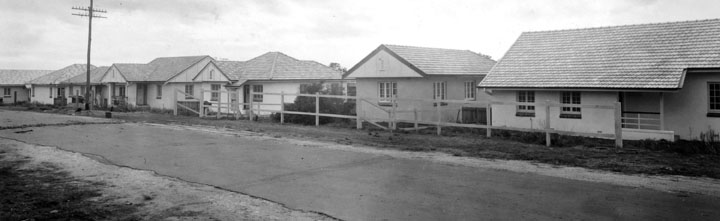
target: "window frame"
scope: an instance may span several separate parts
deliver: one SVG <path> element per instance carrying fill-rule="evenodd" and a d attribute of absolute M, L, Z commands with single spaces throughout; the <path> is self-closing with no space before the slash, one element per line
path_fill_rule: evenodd
<path fill-rule="evenodd" d="M 3 90 L 3 97 L 10 97 L 12 96 L 12 92 L 10 87 L 4 87 Z"/>
<path fill-rule="evenodd" d="M 162 84 L 156 84 L 156 99 L 162 99 Z"/>
<path fill-rule="evenodd" d="M 445 81 L 439 81 L 437 82 L 433 82 L 433 100 L 443 100 L 447 100 L 447 82 Z"/>
<path fill-rule="evenodd" d="M 118 87 L 118 96 L 124 99 L 126 94 L 126 89 L 123 85 L 122 87 Z"/>
<path fill-rule="evenodd" d="M 521 117 L 535 117 L 536 106 L 534 105 L 535 103 L 535 91 L 516 91 L 516 101 L 517 103 L 521 103 L 523 104 L 516 105 L 516 116 Z"/>
<path fill-rule="evenodd" d="M 476 82 L 474 80 L 472 81 L 466 81 L 464 82 L 465 94 L 465 100 L 476 100 L 477 94 Z"/>
<path fill-rule="evenodd" d="M 560 104 L 569 104 L 578 105 L 582 104 L 582 93 L 578 91 L 564 91 L 560 93 Z M 582 117 L 582 107 L 572 107 L 560 106 L 560 118 L 581 119 Z"/>
<path fill-rule="evenodd" d="M 213 101 L 218 101 L 220 99 L 220 95 L 221 85 L 219 84 L 211 84 L 211 96 L 210 100 Z M 216 87 L 217 87 L 217 89 L 213 89 Z M 217 91 L 219 92 L 214 92 Z"/>
<path fill-rule="evenodd" d="M 47 88 L 49 89 L 49 98 L 53 98 L 53 88 L 51 87 Z"/>
<path fill-rule="evenodd" d="M 720 82 L 710 81 L 708 82 L 707 83 L 707 99 L 708 97 L 707 116 L 710 117 L 720 117 Z M 716 100 L 716 108 L 712 108 L 713 106 L 713 98 L 717 99 Z M 713 96 L 713 90 L 712 86 L 714 85 L 718 88 L 715 88 L 715 93 Z"/>
<path fill-rule="evenodd" d="M 214 70 L 211 69 L 209 73 L 209 78 L 207 79 L 212 80 L 213 78 Z"/>
<path fill-rule="evenodd" d="M 390 104 L 393 96 L 397 97 L 397 82 L 391 81 L 386 81 L 382 82 L 378 82 L 378 93 L 379 103 L 382 104 Z"/>
<path fill-rule="evenodd" d="M 65 97 L 65 88 L 63 87 L 58 87 L 57 90 L 57 97 L 60 98 Z"/>
<path fill-rule="evenodd" d="M 31 86 L 30 91 L 31 89 L 31 97 L 35 97 L 35 90 L 34 86 Z"/>
<path fill-rule="evenodd" d="M 194 95 L 194 85 L 192 84 L 186 84 L 184 89 L 185 95 L 185 99 L 193 99 Z"/>
<path fill-rule="evenodd" d="M 261 84 L 254 84 L 256 85 L 252 85 L 251 90 L 253 94 L 252 101 L 254 102 L 258 102 L 262 103 L 264 98 L 262 92 L 263 94 L 264 88 L 265 87 Z M 259 93 L 261 94 L 256 94 Z"/>

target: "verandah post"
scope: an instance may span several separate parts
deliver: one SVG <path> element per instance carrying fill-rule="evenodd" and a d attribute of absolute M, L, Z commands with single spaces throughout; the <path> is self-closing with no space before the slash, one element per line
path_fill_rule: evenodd
<path fill-rule="evenodd" d="M 219 119 L 220 117 L 222 105 L 222 102 L 220 89 L 219 88 L 217 92 L 218 94 L 218 110 L 216 115 L 216 119 Z M 212 91 L 212 87 L 211 85 L 211 89 Z M 212 93 L 211 96 L 212 98 Z"/>
<path fill-rule="evenodd" d="M 491 103 L 488 103 L 486 109 L 486 137 L 489 138 L 491 137 L 491 121 L 492 123 L 491 114 Z"/>
<path fill-rule="evenodd" d="M 280 113 L 280 123 L 283 124 L 284 124 L 284 110 L 285 112 L 284 100 L 285 96 L 284 95 L 284 91 L 281 91 L 280 99 L 281 103 L 280 101 L 281 108 Z"/>
<path fill-rule="evenodd" d="M 550 101 L 548 100 L 546 100 L 545 105 L 546 103 L 545 110 L 546 113 L 545 116 L 546 121 L 545 126 L 545 133 L 546 145 L 547 147 L 551 146 L 551 142 L 550 125 Z"/>
<path fill-rule="evenodd" d="M 417 107 L 414 105 L 413 109 L 414 119 L 414 129 L 417 134 L 419 132 L 418 117 Z"/>
<path fill-rule="evenodd" d="M 441 105 L 442 105 L 440 101 L 436 99 L 435 102 L 436 106 L 437 120 L 437 128 L 436 126 L 437 131 L 437 135 L 441 135 L 441 122 L 442 118 L 441 113 Z"/>
<path fill-rule="evenodd" d="M 315 121 L 316 126 L 319 126 L 319 120 L 320 116 L 319 115 L 320 102 L 319 92 L 316 92 L 315 96 L 316 100 L 315 98 L 316 113 L 315 111 L 316 123 Z"/>
<path fill-rule="evenodd" d="M 174 116 L 177 116 L 178 112 L 178 97 L 177 99 L 178 90 L 176 89 L 174 90 L 173 91 L 173 96 L 174 106 L 173 104 L 174 108 Z M 113 84 L 113 88 L 114 90 L 114 86 Z"/>
<path fill-rule="evenodd" d="M 362 101 L 360 98 L 359 100 L 357 96 L 355 97 L 356 109 L 356 128 L 358 129 L 362 129 L 362 121 L 360 111 L 361 113 L 362 108 L 361 105 Z"/>
<path fill-rule="evenodd" d="M 396 130 L 397 128 L 397 108 L 398 106 L 397 101 L 398 103 L 397 97 L 396 95 L 392 95 L 392 130 Z"/>
<path fill-rule="evenodd" d="M 205 112 L 204 97 L 205 91 L 202 87 L 202 85 L 200 85 L 200 91 L 199 108 L 200 109 L 199 112 L 200 117 L 204 117 L 208 114 L 206 113 Z"/>
<path fill-rule="evenodd" d="M 621 120 L 622 116 L 621 103 L 619 102 L 615 102 L 614 106 L 615 128 L 615 146 L 619 148 L 623 148 L 622 131 L 622 122 Z"/>
<path fill-rule="evenodd" d="M 247 109 L 248 115 L 248 120 L 252 121 L 253 119 L 253 108 L 254 92 L 252 91 L 251 90 L 248 96 L 249 96 L 247 100 L 248 100 L 248 111 Z"/>

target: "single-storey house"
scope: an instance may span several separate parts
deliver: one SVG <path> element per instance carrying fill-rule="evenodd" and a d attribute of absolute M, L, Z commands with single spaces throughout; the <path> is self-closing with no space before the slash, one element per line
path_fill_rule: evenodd
<path fill-rule="evenodd" d="M 91 70 L 90 77 L 91 97 L 92 105 L 99 106 L 104 106 L 108 103 L 105 101 L 109 98 L 103 95 L 107 94 L 104 92 L 106 87 L 100 81 L 109 68 L 108 66 L 102 66 Z M 85 103 L 85 92 L 87 77 L 87 73 L 81 74 L 71 78 L 65 81 L 61 82 L 62 85 L 66 85 L 69 93 L 70 93 L 71 103 Z"/>
<path fill-rule="evenodd" d="M 232 98 L 232 100 L 244 103 L 252 102 L 256 103 L 275 104 L 260 106 L 265 110 L 280 110 L 281 107 L 277 104 L 294 102 L 296 96 L 285 96 L 283 101 L 280 100 L 280 96 L 272 95 L 255 95 L 250 98 L 250 92 L 261 93 L 283 93 L 295 94 L 300 93 L 302 85 L 317 83 L 321 82 L 328 85 L 336 84 L 336 86 L 345 88 L 345 93 L 347 93 L 347 81 L 342 79 L 342 72 L 314 61 L 297 59 L 280 52 L 268 52 L 247 61 L 215 61 L 222 71 L 228 75 L 232 83 L 226 86 L 231 91 L 242 91 L 237 98 Z M 267 114 L 270 112 L 261 112 L 258 114 Z M 241 109 L 248 110 L 247 105 Z"/>
<path fill-rule="evenodd" d="M 182 57 L 160 57 L 146 64 L 113 64 L 101 79 L 100 82 L 104 84 L 109 88 L 104 96 L 111 98 L 108 105 L 117 105 L 123 103 L 139 107 L 148 107 L 164 109 L 174 109 L 174 94 L 178 89 L 188 95 L 178 95 L 178 102 L 197 102 L 192 100 L 200 98 L 202 89 L 209 90 L 213 89 L 224 90 L 221 86 L 226 85 L 231 82 L 226 75 L 214 64 L 214 59 L 209 56 L 186 56 Z M 208 93 L 205 100 L 226 99 L 219 96 L 227 96 L 227 93 L 214 94 Z"/>
<path fill-rule="evenodd" d="M 623 139 L 700 139 L 711 134 L 717 135 L 720 131 L 720 19 L 605 27 L 549 31 L 524 32 L 505 55 L 478 86 L 489 91 L 494 102 L 517 102 L 510 105 L 494 105 L 492 109 L 492 125 L 525 128 L 544 128 L 546 110 L 535 106 L 547 102 L 575 105 L 613 105 L 617 102 L 621 102 Z M 551 107 L 550 112 L 550 127 L 557 130 L 607 134 L 615 130 L 614 110 L 588 107 Z"/>
<path fill-rule="evenodd" d="M 34 79 L 52 72 L 53 71 L 47 70 L 0 70 L 0 90 L 2 90 L 2 96 L 0 96 L 0 104 L 15 104 L 30 101 L 30 95 L 32 94 L 29 88 L 26 88 L 26 83 Z"/>
<path fill-rule="evenodd" d="M 30 81 L 26 84 L 32 89 L 31 98 L 31 102 L 36 102 L 46 104 L 53 104 L 64 105 L 72 101 L 68 99 L 72 92 L 66 89 L 67 85 L 62 82 L 79 75 L 86 74 L 86 64 L 74 64 L 55 71 L 54 71 Z M 91 70 L 95 69 L 95 66 L 91 66 Z"/>
<path fill-rule="evenodd" d="M 432 101 L 424 102 L 416 102 L 411 99 L 438 100 L 455 100 L 488 101 L 486 93 L 478 93 L 476 86 L 486 75 L 496 62 L 488 56 L 467 50 L 446 49 L 382 44 L 347 72 L 344 77 L 351 79 L 356 79 L 357 89 L 357 96 L 369 100 L 370 104 L 364 104 L 358 105 L 357 113 L 365 117 L 374 118 L 388 118 L 388 111 L 392 108 L 391 99 L 395 96 L 398 100 L 396 110 L 402 113 L 397 113 L 397 119 L 404 120 L 414 120 L 416 110 L 420 111 L 419 121 L 437 121 L 438 117 L 434 111 L 436 103 Z M 442 122 L 477 123 L 483 123 L 485 108 L 476 107 L 468 108 L 458 104 L 448 103 L 440 103 L 442 107 L 441 118 Z"/>

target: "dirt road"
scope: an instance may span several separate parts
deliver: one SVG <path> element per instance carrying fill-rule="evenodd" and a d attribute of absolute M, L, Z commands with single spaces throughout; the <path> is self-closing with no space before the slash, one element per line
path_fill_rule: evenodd
<path fill-rule="evenodd" d="M 345 150 L 337 148 L 325 148 L 323 143 L 302 141 L 281 137 L 268 137 L 258 133 L 144 124 L 88 124 L 78 125 L 46 126 L 0 130 L 0 138 L 10 139 L 96 155 L 99 160 L 135 168 L 144 169 L 190 181 L 212 185 L 278 202 L 294 209 L 322 212 L 341 219 L 356 220 L 438 220 L 535 219 L 612 220 L 621 219 L 644 220 L 717 220 L 720 216 L 720 201 L 716 196 L 671 193 L 648 189 L 566 179 L 529 173 L 522 173 L 430 161 L 425 159 L 401 158 L 381 153 Z M 57 121 L 57 115 L 34 114 L 28 121 L 27 112 L 1 111 L 0 118 L 1 126 L 22 125 L 45 122 L 45 118 Z"/>

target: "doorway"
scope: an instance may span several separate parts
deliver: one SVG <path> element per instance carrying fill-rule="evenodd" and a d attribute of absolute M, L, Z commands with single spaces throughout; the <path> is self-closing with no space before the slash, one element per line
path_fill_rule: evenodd
<path fill-rule="evenodd" d="M 136 99 L 137 105 L 147 105 L 147 98 L 146 100 L 147 94 L 147 85 L 145 84 L 138 84 L 137 87 L 137 95 Z"/>

